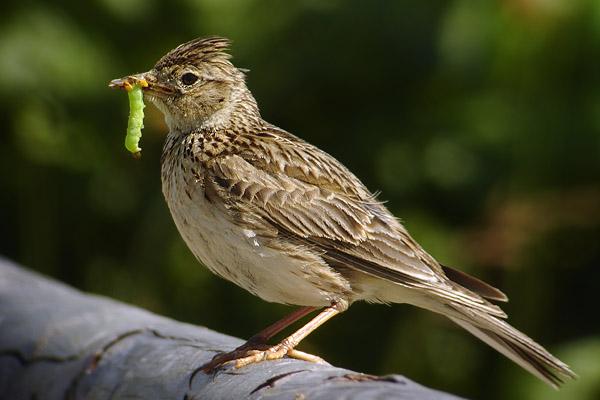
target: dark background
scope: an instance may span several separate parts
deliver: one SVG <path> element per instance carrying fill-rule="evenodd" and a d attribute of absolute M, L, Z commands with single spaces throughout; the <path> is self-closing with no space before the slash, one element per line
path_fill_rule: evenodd
<path fill-rule="evenodd" d="M 176 232 L 160 191 L 159 158 L 166 128 L 158 110 L 148 106 L 140 161 L 133 160 L 123 146 L 128 109 L 126 95 L 107 89 L 109 79 L 149 69 L 161 55 L 178 44 L 198 36 L 217 34 L 232 38 L 236 66 L 252 69 L 247 80 L 259 103 L 264 118 L 320 146 L 346 164 L 400 216 L 417 240 L 438 259 L 486 279 L 508 293 L 510 322 L 541 342 L 572 366 L 581 378 L 556 393 L 445 319 L 411 307 L 358 304 L 308 337 L 300 349 L 319 354 L 336 365 L 376 374 L 401 373 L 424 384 L 465 396 L 490 399 L 600 399 L 600 320 L 598 316 L 600 217 L 600 4 L 597 0 L 411 1 L 272 1 L 260 0 L 159 2 L 155 0 L 41 1 L 4 1 L 0 12 L 0 254 L 87 291 L 104 294 L 174 318 L 246 338 L 292 309 L 267 303 L 214 276 L 196 262 Z"/>

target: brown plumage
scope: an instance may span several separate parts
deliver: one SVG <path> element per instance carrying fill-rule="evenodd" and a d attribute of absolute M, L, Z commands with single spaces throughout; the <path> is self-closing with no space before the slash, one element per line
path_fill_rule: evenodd
<path fill-rule="evenodd" d="M 144 79 L 149 83 L 144 93 L 164 114 L 170 129 L 163 151 L 162 162 L 163 191 L 175 222 L 184 240 L 199 260 L 214 272 L 266 300 L 303 306 L 298 312 L 266 329 L 239 350 L 218 357 L 206 366 L 208 370 L 235 359 L 238 366 L 286 355 L 313 360 L 317 358 L 294 350 L 299 341 L 321 324 L 357 300 L 390 303 L 409 303 L 445 315 L 543 380 L 555 387 L 574 374 L 567 366 L 529 338 L 504 322 L 505 312 L 487 300 L 507 301 L 500 290 L 462 272 L 441 265 L 415 242 L 403 226 L 349 170 L 327 153 L 262 119 L 255 100 L 246 86 L 244 73 L 231 64 L 227 39 L 213 37 L 185 43 L 163 56 L 149 72 L 114 81 L 118 84 Z M 326 309 L 304 327 L 275 346 L 267 346 L 264 342 L 294 321 L 322 306 Z"/>

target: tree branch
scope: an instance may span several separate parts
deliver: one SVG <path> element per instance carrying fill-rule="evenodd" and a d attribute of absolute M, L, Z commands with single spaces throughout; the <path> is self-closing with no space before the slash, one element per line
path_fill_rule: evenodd
<path fill-rule="evenodd" d="M 230 350 L 240 345 L 243 341 L 204 328 L 178 322 L 103 297 L 85 294 L 0 259 L 0 399 L 170 399 L 181 400 L 204 399 L 330 399 L 334 398 L 355 399 L 377 398 L 396 399 L 451 400 L 456 397 L 426 388 L 397 375 L 382 377 L 366 375 L 343 369 L 288 359 L 260 363 L 236 370 L 229 367 L 209 376 L 197 371 L 198 367 L 212 358 L 217 352 Z"/>

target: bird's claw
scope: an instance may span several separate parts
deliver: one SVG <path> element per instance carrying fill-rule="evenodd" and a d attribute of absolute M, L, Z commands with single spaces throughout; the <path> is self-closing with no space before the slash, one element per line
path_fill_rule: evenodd
<path fill-rule="evenodd" d="M 296 350 L 282 343 L 273 346 L 257 343 L 249 342 L 230 352 L 216 355 L 211 361 L 201 367 L 202 372 L 209 373 L 225 366 L 231 364 L 237 369 L 259 362 L 264 361 L 281 359 L 286 356 L 297 359 L 322 364 L 329 364 L 324 360 L 317 356 Z"/>

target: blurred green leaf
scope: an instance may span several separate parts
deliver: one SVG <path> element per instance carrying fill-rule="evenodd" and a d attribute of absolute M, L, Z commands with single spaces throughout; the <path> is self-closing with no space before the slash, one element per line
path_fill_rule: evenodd
<path fill-rule="evenodd" d="M 80 28 L 73 24 L 65 14 L 56 12 L 42 6 L 35 6 L 23 11 L 13 13 L 9 23 L 0 28 L 0 93 L 15 98 L 21 93 L 33 90 L 37 92 L 50 91 L 66 96 L 79 98 L 96 93 L 98 86 L 106 86 L 106 81 L 101 72 L 108 69 L 108 58 L 97 41 L 90 40 Z"/>

